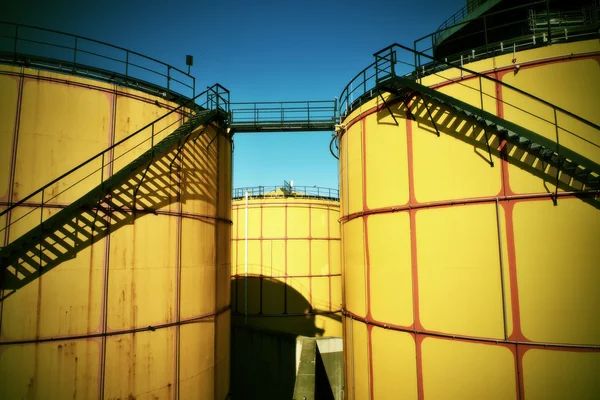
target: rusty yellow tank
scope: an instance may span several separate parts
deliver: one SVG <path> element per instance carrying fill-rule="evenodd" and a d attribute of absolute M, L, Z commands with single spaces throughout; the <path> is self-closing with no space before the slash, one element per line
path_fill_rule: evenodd
<path fill-rule="evenodd" d="M 190 134 L 195 140 L 170 147 L 104 198 L 102 208 L 111 210 L 111 218 L 97 217 L 99 208 L 91 208 L 88 214 L 101 229 L 91 234 L 83 228 L 89 221 L 72 225 L 74 230 L 54 234 L 55 241 L 40 254 L 21 254 L 21 271 L 3 270 L 0 323 L 0 399 L 31 398 L 123 399 L 127 398 L 196 399 L 225 399 L 229 391 L 231 156 L 231 139 L 216 122 L 210 126 L 199 126 Z M 161 95 L 76 75 L 27 67 L 0 65 L 0 213 L 52 180 L 181 105 Z M 118 172 L 189 120 L 190 109 L 183 107 L 81 169 L 56 182 L 0 218 L 0 242 L 5 248 L 26 232 L 68 208 L 76 200 Z M 8 283 L 8 276 L 22 279 L 24 283 Z M 46 271 L 43 267 L 50 261 L 58 265 Z"/>
<path fill-rule="evenodd" d="M 596 289 L 600 278 L 598 171 L 600 160 L 600 44 L 594 39 L 518 51 L 465 64 L 466 69 L 497 79 L 498 83 L 457 68 L 426 66 L 416 74 L 381 83 L 376 91 L 355 94 L 346 99 L 343 129 L 339 132 L 341 203 L 342 257 L 346 392 L 348 399 L 536 399 L 595 398 L 600 392 L 600 292 Z M 525 140 L 526 133 L 485 117 L 427 89 L 453 97 L 537 134 L 538 143 Z M 408 49 L 396 46 L 386 50 L 397 67 L 404 61 L 411 66 L 417 57 Z M 367 70 L 363 76 L 382 76 L 388 67 Z M 555 108 L 528 95 L 534 95 L 561 108 Z M 361 74 L 350 90 L 357 89 Z"/>
<path fill-rule="evenodd" d="M 232 323 L 307 336 L 341 336 L 341 290 L 339 209 L 338 190 L 308 187 L 258 187 L 234 190 L 232 218 Z"/>

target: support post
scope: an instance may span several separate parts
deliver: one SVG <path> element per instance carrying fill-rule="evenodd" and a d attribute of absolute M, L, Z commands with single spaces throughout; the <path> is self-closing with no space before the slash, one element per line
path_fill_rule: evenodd
<path fill-rule="evenodd" d="M 487 25 L 486 16 L 484 16 L 483 19 L 484 26 L 485 42 L 485 48 L 486 56 L 487 58 L 488 50 L 488 42 Z"/>
<path fill-rule="evenodd" d="M 494 167 L 491 151 L 489 143 L 489 139 L 487 131 L 487 126 L 484 121 L 482 124 L 483 126 L 485 139 L 489 157 L 489 160 L 491 167 Z M 483 118 L 484 108 L 483 98 L 482 81 L 481 76 L 479 76 L 479 80 L 480 100 L 481 111 L 480 115 L 482 120 L 485 118 Z"/>
<path fill-rule="evenodd" d="M 378 94 L 382 101 L 384 105 L 392 117 L 396 125 L 398 126 L 399 124 L 392 112 L 388 105 L 387 104 L 381 93 L 381 91 L 377 90 Z"/>
<path fill-rule="evenodd" d="M 77 62 L 76 59 L 77 51 L 78 37 L 75 37 L 75 42 L 73 52 L 73 72 L 77 71 L 76 70 L 76 66 Z"/>
<path fill-rule="evenodd" d="M 438 137 L 440 137 L 440 133 L 436 123 L 435 122 L 433 118 L 429 108 L 426 100 L 423 96 L 422 94 L 419 94 L 423 102 L 431 122 L 432 122 L 433 125 L 435 130 Z"/>
<path fill-rule="evenodd" d="M 557 206 L 558 190 L 560 171 L 563 163 L 560 159 L 560 154 L 559 150 L 560 146 L 559 141 L 559 130 L 557 118 L 557 112 L 555 107 L 553 107 L 554 115 L 555 126 L 556 138 L 556 150 L 558 161 L 558 165 L 556 166 L 557 172 L 556 171 L 555 190 L 553 202 L 555 206 Z"/>
<path fill-rule="evenodd" d="M 547 29 L 548 39 L 548 43 L 551 44 L 552 37 L 551 36 L 550 14 L 550 0 L 546 0 L 546 4 L 547 20 Z"/>
<path fill-rule="evenodd" d="M 16 64 L 17 58 L 17 53 L 18 37 L 19 27 L 17 24 L 15 27 L 15 34 L 14 43 L 13 54 L 14 60 L 13 60 Z"/>

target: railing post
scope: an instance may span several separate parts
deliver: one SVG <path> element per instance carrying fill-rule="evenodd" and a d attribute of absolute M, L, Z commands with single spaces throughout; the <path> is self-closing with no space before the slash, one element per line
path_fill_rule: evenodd
<path fill-rule="evenodd" d="M 73 71 L 75 71 L 77 50 L 78 39 L 77 35 L 75 38 L 75 42 L 73 52 L 73 62 L 74 66 Z"/>
<path fill-rule="evenodd" d="M 166 66 L 168 67 L 167 80 L 167 89 L 170 93 L 170 79 L 171 81 L 170 73 L 170 69 L 171 69 L 170 65 Z"/>
<path fill-rule="evenodd" d="M 395 77 L 395 58 L 396 52 L 395 52 L 392 47 L 390 50 L 390 57 L 391 69 L 391 73 L 392 77 Z"/>
<path fill-rule="evenodd" d="M 334 104 L 333 117 L 334 125 L 337 120 L 338 116 L 338 99 L 336 98 L 334 98 Z"/>
<path fill-rule="evenodd" d="M 433 57 L 434 54 L 435 40 L 434 35 L 432 35 L 430 36 L 431 40 L 431 51 Z"/>
<path fill-rule="evenodd" d="M 487 25 L 486 16 L 484 14 L 483 20 L 484 26 L 485 44 L 485 48 L 486 56 L 487 58 L 488 50 L 488 42 Z"/>
<path fill-rule="evenodd" d="M 414 65 L 415 77 L 419 76 L 418 75 L 417 55 L 417 49 L 416 40 L 415 42 L 414 40 L 413 45 L 414 53 L 413 51 L 414 57 Z M 433 35 L 432 37 L 432 44 L 433 42 Z"/>
<path fill-rule="evenodd" d="M 547 21 L 547 26 L 548 40 L 548 44 L 551 44 L 551 40 L 552 38 L 551 34 L 550 15 L 550 3 L 549 5 L 550 0 L 546 0 Z"/>
<path fill-rule="evenodd" d="M 14 47 L 13 54 L 14 60 L 13 60 L 16 64 L 17 58 L 17 52 L 18 36 L 19 26 L 17 25 L 16 24 L 15 29 Z"/>
<path fill-rule="evenodd" d="M 483 102 L 483 98 L 482 81 L 481 76 L 478 76 L 479 83 L 480 97 L 480 104 L 482 115 L 483 117 L 484 106 Z"/>
<path fill-rule="evenodd" d="M 254 121 L 253 121 L 255 126 L 257 125 L 258 121 L 258 112 L 256 103 L 254 103 Z"/>
<path fill-rule="evenodd" d="M 310 102 L 307 102 L 307 110 L 308 124 L 310 127 Z"/>

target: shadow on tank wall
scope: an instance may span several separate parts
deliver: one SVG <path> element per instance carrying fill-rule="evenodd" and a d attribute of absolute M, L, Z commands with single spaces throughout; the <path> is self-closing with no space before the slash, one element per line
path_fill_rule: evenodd
<path fill-rule="evenodd" d="M 385 109 L 377 113 L 378 123 L 396 125 L 394 121 L 389 121 L 387 117 L 391 111 L 401 124 L 401 119 L 409 119 L 414 121 L 420 129 L 433 135 L 442 134 L 458 139 L 473 147 L 473 151 L 482 159 L 482 168 L 490 167 L 487 140 L 486 135 L 480 133 L 484 126 L 474 117 L 468 117 L 457 112 L 453 109 L 434 100 L 428 99 L 431 103 L 427 107 L 424 101 L 418 98 L 411 102 L 409 98 L 397 98 L 388 103 L 390 111 Z M 588 192 L 582 192 L 586 189 L 582 180 L 588 176 L 580 176 L 569 169 L 566 163 L 557 162 L 553 159 L 547 160 L 542 159 L 534 152 L 530 150 L 528 143 L 521 143 L 506 142 L 501 147 L 504 137 L 494 132 L 489 131 L 489 151 L 494 156 L 505 160 L 509 163 L 541 179 L 548 194 L 552 196 L 554 190 L 549 186 L 557 183 L 557 172 L 559 172 L 558 187 L 567 192 L 579 192 L 575 196 L 584 202 L 600 210 L 600 200 L 594 191 Z"/>
<path fill-rule="evenodd" d="M 232 304 L 231 368 L 231 395 L 233 400 L 244 399 L 293 399 L 296 371 L 296 353 L 298 336 L 318 337 L 325 331 L 315 325 L 315 315 L 325 315 L 329 318 L 341 321 L 341 315 L 321 312 L 313 309 L 306 298 L 292 287 L 278 280 L 266 277 L 251 276 L 234 278 L 231 282 Z M 245 317 L 246 282 L 248 289 L 248 317 Z M 328 384 L 318 392 L 330 393 L 331 389 Z M 318 381 L 322 384 L 327 381 L 327 377 Z M 326 395 L 318 398 L 328 398 Z"/>
<path fill-rule="evenodd" d="M 140 217 L 151 218 L 160 210 L 170 205 L 198 200 L 212 204 L 216 201 L 217 188 L 211 179 L 215 174 L 216 146 L 207 149 L 204 144 L 213 138 L 206 137 L 196 143 L 183 144 L 181 148 L 175 147 L 156 159 L 150 164 L 131 173 L 129 178 L 107 194 L 101 194 L 96 207 L 79 207 L 72 216 L 67 224 L 55 231 L 46 231 L 44 240 L 45 246 L 51 249 L 50 254 L 31 254 L 26 252 L 21 255 L 21 264 L 28 264 L 18 269 L 26 277 L 19 281 L 4 269 L 0 278 L 0 288 L 17 290 L 69 259 L 75 258 L 79 252 L 124 226 L 133 224 Z M 44 207 L 44 217 L 54 214 L 56 206 L 48 205 Z M 204 219 L 207 224 L 214 225 L 214 220 Z M 39 210 L 35 214 L 39 224 Z"/>

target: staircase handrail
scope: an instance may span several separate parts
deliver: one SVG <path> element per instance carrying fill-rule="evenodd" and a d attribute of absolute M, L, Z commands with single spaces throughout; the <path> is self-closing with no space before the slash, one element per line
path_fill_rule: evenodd
<path fill-rule="evenodd" d="M 434 62 L 445 65 L 449 67 L 454 68 L 480 78 L 482 78 L 500 85 L 532 99 L 563 113 L 597 130 L 600 130 L 600 125 L 594 123 L 576 114 L 528 92 L 500 80 L 473 70 L 460 66 L 453 65 L 443 60 L 438 59 L 426 54 L 400 44 L 394 43 L 373 54 L 376 57 L 382 57 L 379 55 L 387 51 L 393 51 L 393 48 L 397 47 L 410 52 L 416 56 L 428 58 Z M 416 77 L 421 78 L 419 74 L 416 64 L 414 73 Z"/>
<path fill-rule="evenodd" d="M 171 88 L 171 81 L 175 82 L 192 91 L 194 96 L 196 89 L 196 78 L 185 71 L 156 59 L 128 49 L 83 36 L 51 29 L 42 28 L 35 26 L 4 21 L 0 21 L 0 25 L 4 25 L 14 28 L 14 37 L 3 33 L 0 38 L 12 41 L 12 49 L 3 53 L 13 56 L 13 61 L 17 62 L 17 56 L 46 61 L 57 61 L 60 65 L 65 64 L 75 66 L 86 66 L 98 71 L 105 71 L 113 75 L 119 75 L 137 81 L 147 83 L 151 86 L 157 85 L 130 73 L 133 68 L 151 73 L 167 81 L 162 87 L 171 92 L 182 95 Z M 48 57 L 37 54 L 27 54 L 18 51 L 18 43 L 29 43 L 47 46 L 57 49 L 72 51 L 72 61 L 65 58 Z M 122 64 L 125 68 L 125 74 L 113 70 L 109 70 L 77 61 L 77 54 L 84 54 Z M 45 35 L 45 40 L 29 38 L 22 34 L 23 29 L 27 29 L 58 35 L 73 39 L 74 45 L 66 45 L 60 41 L 47 39 L 50 35 Z M 131 56 L 139 57 L 140 60 L 150 61 L 161 68 L 165 68 L 167 73 L 161 72 L 156 68 L 147 66 L 131 61 Z M 92 43 L 100 49 L 96 51 L 87 50 L 77 44 L 82 41 Z M 124 53 L 125 60 L 120 59 L 105 50 L 116 50 Z M 180 81 L 177 76 L 188 77 L 192 83 Z M 175 75 L 171 72 L 176 72 L 181 75 Z"/>
<path fill-rule="evenodd" d="M 58 182 L 96 160 L 105 156 L 105 154 L 111 151 L 123 143 L 135 137 L 142 132 L 171 115 L 185 108 L 189 108 L 193 111 L 200 111 L 204 109 L 219 110 L 225 113 L 229 111 L 228 99 L 229 93 L 224 87 L 217 83 L 189 100 L 149 123 L 120 140 L 66 172 L 51 181 L 15 203 L 11 203 L 6 209 L 0 212 L 1 217 Z M 202 96 L 207 96 L 206 101 L 199 105 L 194 102 Z M 16 222 L 15 221 L 0 230 L 0 232 L 4 230 Z M 217 100 L 209 96 L 209 94 L 214 95 Z M 222 96 L 225 92 L 226 97 Z M 103 164 L 102 168 L 106 165 Z"/>
<path fill-rule="evenodd" d="M 600 126 L 574 113 L 532 94 L 507 83 L 492 77 L 469 69 L 462 66 L 454 65 L 398 43 L 394 43 L 374 53 L 376 60 L 361 71 L 347 84 L 340 95 L 338 113 L 341 123 L 341 118 L 347 115 L 343 109 L 344 106 L 349 107 L 350 103 L 349 99 L 352 93 L 359 87 L 363 86 L 363 93 L 356 98 L 359 98 L 375 88 L 378 82 L 374 82 L 367 87 L 367 82 L 372 79 L 377 77 L 377 66 L 381 59 L 383 59 L 391 62 L 395 62 L 394 48 L 400 48 L 413 54 L 415 59 L 413 66 L 412 64 L 413 72 L 405 75 L 417 78 L 423 77 L 418 73 L 417 57 L 424 57 L 438 63 L 467 73 L 490 81 L 517 92 L 569 116 L 591 127 L 596 130 L 600 130 Z M 387 52 L 390 54 L 390 61 L 380 55 Z M 373 69 L 372 73 L 368 72 Z"/>

